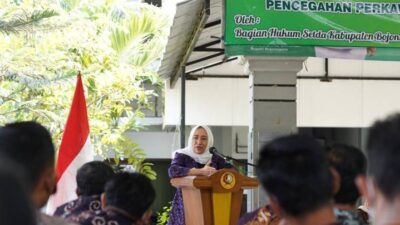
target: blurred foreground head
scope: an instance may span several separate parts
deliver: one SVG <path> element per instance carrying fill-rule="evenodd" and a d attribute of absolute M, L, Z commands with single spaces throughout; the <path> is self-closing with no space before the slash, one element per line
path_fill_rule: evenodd
<path fill-rule="evenodd" d="M 24 181 L 23 176 L 20 169 L 17 164 L 14 164 L 8 159 L 5 156 L 1 156 L 0 165 L 0 220 L 0 224 L 9 225 L 36 225 L 35 211 L 28 194 L 26 188 Z"/>
<path fill-rule="evenodd" d="M 377 225 L 383 224 L 391 222 L 391 224 L 397 224 L 400 220 L 400 214 L 398 213 L 400 209 L 400 124 L 400 114 L 396 114 L 376 122 L 370 129 L 366 148 L 368 162 L 367 175 L 358 179 L 357 184 L 362 194 L 367 200 L 372 213 L 370 215 Z"/>
<path fill-rule="evenodd" d="M 29 121 L 31 122 L 18 122 L 8 124 L 0 128 L 0 153 L 17 163 L 22 169 L 25 174 L 25 182 L 28 186 L 33 203 L 39 208 L 45 205 L 49 197 L 55 190 L 55 177 L 54 164 L 55 152 L 50 133 L 41 125 L 35 122 Z"/>
<path fill-rule="evenodd" d="M 309 137 L 297 135 L 290 135 L 276 139 L 264 146 L 261 150 L 257 170 L 258 177 L 269 196 L 272 201 L 277 203 L 283 216 L 300 217 L 306 214 L 314 211 L 330 203 L 332 192 L 332 177 L 325 153 L 320 144 L 314 139 Z"/>

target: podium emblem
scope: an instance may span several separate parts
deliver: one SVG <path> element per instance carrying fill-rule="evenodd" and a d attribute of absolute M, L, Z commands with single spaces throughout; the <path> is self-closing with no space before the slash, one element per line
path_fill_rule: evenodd
<path fill-rule="evenodd" d="M 236 180 L 234 174 L 230 172 L 225 172 L 221 177 L 220 182 L 221 186 L 226 189 L 232 189 L 235 185 L 236 184 Z"/>

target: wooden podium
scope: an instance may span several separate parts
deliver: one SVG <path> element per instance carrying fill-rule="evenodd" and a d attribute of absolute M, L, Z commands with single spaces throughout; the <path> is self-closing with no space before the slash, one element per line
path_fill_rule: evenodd
<path fill-rule="evenodd" d="M 171 179 L 171 184 L 175 187 L 182 189 L 186 225 L 236 225 L 240 215 L 243 193 L 243 189 L 254 188 L 258 186 L 258 180 L 244 176 L 234 170 L 228 169 L 221 169 L 211 176 L 190 176 Z"/>

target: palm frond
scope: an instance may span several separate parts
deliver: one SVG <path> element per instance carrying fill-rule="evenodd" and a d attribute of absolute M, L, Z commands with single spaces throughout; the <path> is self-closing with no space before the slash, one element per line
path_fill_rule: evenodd
<path fill-rule="evenodd" d="M 165 23 L 165 18 L 155 17 L 154 12 L 147 8 L 138 8 L 140 13 L 131 12 L 127 11 L 123 17 L 118 20 L 110 30 L 110 37 L 113 50 L 114 48 L 118 53 L 122 53 L 125 51 L 130 51 L 130 49 L 138 44 L 138 42 L 144 42 L 149 41 L 155 36 L 159 33 L 159 29 L 163 27 L 161 24 Z"/>
<path fill-rule="evenodd" d="M 51 85 L 56 85 L 56 84 L 60 85 L 73 81 L 76 75 L 76 71 L 66 71 L 61 74 L 56 74 L 50 78 L 42 74 L 34 73 L 27 73 L 12 71 L 5 71 L 0 74 L 0 81 L 11 81 L 19 84 L 26 88 L 32 89 L 32 90 L 45 87 Z"/>
<path fill-rule="evenodd" d="M 50 10 L 46 9 L 47 10 L 39 11 L 35 11 L 30 14 L 19 14 L 15 15 L 9 20 L 4 20 L 0 18 L 0 32 L 5 34 L 16 33 L 23 31 L 35 25 L 36 25 L 43 20 L 54 16 L 59 15 L 54 10 Z"/>

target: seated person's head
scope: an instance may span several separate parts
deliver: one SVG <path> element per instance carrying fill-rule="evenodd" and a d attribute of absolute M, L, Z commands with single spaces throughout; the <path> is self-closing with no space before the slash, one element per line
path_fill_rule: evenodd
<path fill-rule="evenodd" d="M 129 173 L 125 172 L 123 173 L 117 174 L 106 184 L 105 189 L 105 193 L 102 197 L 102 201 L 103 207 L 107 208 L 111 206 L 123 211 L 135 220 L 140 221 L 147 223 L 150 219 L 152 212 L 150 208 L 155 198 L 155 192 L 154 188 L 151 183 L 150 179 L 144 175 L 139 173 Z"/>
<path fill-rule="evenodd" d="M 48 131 L 41 125 L 35 122 L 19 122 L 15 123 L 12 123 L 0 128 L 0 153 L 6 156 L 19 164 L 26 174 L 26 183 L 29 187 L 32 200 L 36 207 L 40 207 L 44 206 L 50 196 L 55 190 L 55 177 L 54 164 L 55 152 L 51 137 Z"/>
<path fill-rule="evenodd" d="M 36 225 L 36 220 L 35 216 L 36 212 L 33 207 L 27 192 L 26 187 L 27 185 L 24 183 L 23 174 L 17 164 L 13 164 L 10 160 L 3 156 L 2 156 L 0 160 L 0 220 L 0 224 L 9 225 Z"/>
<path fill-rule="evenodd" d="M 332 177 L 325 153 L 319 143 L 314 139 L 308 137 L 296 135 L 291 135 L 276 139 L 264 146 L 261 150 L 257 168 L 257 175 L 262 185 L 265 189 L 270 199 L 272 206 L 278 206 L 277 212 L 280 212 L 283 217 L 287 216 L 295 218 L 301 217 L 330 203 L 332 196 Z"/>
<path fill-rule="evenodd" d="M 391 205 L 399 199 L 400 195 L 400 118 L 400 114 L 396 114 L 389 117 L 384 120 L 378 121 L 370 128 L 368 138 L 366 151 L 368 160 L 367 176 L 358 179 L 358 185 L 361 192 L 368 202 L 369 207 L 373 208 L 377 207 L 377 202 L 379 202 L 380 207 L 391 208 Z M 374 215 L 377 218 L 386 219 L 379 215 Z"/>
<path fill-rule="evenodd" d="M 114 176 L 114 172 L 111 166 L 104 162 L 98 161 L 93 161 L 85 164 L 78 169 L 76 178 L 77 186 L 77 195 L 79 196 L 83 195 L 84 196 L 99 195 L 104 192 L 104 187 L 107 181 L 108 181 Z"/>
<path fill-rule="evenodd" d="M 357 176 L 366 174 L 366 158 L 363 153 L 359 149 L 348 145 L 336 143 L 327 147 L 328 159 L 330 164 L 338 173 L 340 177 L 340 186 L 338 191 L 334 197 L 335 203 L 344 204 L 348 205 L 355 206 L 356 202 L 360 196 L 360 194 L 356 186 L 355 179 L 356 181 Z"/>

